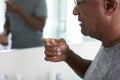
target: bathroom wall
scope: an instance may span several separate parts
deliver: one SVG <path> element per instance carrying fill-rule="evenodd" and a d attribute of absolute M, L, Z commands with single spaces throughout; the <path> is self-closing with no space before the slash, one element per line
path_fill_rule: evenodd
<path fill-rule="evenodd" d="M 32 48 L 17 50 L 5 50 L 0 51 L 0 78 L 3 77 L 7 76 L 7 79 L 8 80 L 81 80 L 81 78 L 79 78 L 67 64 L 63 62 L 54 63 L 52 62 L 48 62 L 44 60 L 45 55 L 44 54 L 44 48 L 42 47 L 35 47 L 37 48 Z M 75 44 L 70 45 L 70 48 L 74 50 L 73 51 L 85 58 L 92 59 L 94 58 L 97 52 L 98 51 L 100 46 L 100 42 L 85 42 L 87 43 Z M 6 79 L 0 79 L 1 80 L 6 80 Z"/>

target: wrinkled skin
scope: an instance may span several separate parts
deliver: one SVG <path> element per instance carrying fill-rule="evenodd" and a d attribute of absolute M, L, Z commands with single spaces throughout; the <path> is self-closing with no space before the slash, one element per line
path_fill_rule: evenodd
<path fill-rule="evenodd" d="M 6 2 L 7 10 L 11 12 L 16 12 L 19 7 L 13 0 L 7 0 Z"/>
<path fill-rule="evenodd" d="M 45 45 L 45 55 L 47 56 L 45 58 L 46 61 L 58 62 L 58 61 L 65 61 L 66 58 L 66 56 L 65 56 L 66 54 L 69 51 L 69 48 L 65 40 L 61 38 L 61 39 L 49 39 L 49 42 L 48 39 L 43 39 L 43 41 Z M 50 42 L 50 43 L 49 43 Z"/>

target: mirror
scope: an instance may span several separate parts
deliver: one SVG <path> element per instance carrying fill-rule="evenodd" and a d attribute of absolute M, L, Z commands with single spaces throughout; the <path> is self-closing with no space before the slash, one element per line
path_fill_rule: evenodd
<path fill-rule="evenodd" d="M 73 16 L 72 11 L 74 7 L 74 1 L 70 0 L 72 1 L 60 0 L 46 0 L 47 6 L 47 11 L 48 15 L 47 13 L 48 17 L 43 31 L 43 37 L 46 38 L 61 38 L 61 37 L 66 39 L 67 42 L 71 44 L 80 43 L 84 41 L 82 40 L 86 40 L 89 41 L 89 37 L 88 39 L 84 38 L 80 31 L 80 29 L 77 19 L 77 17 Z M 1 34 L 3 31 L 3 27 L 5 20 L 5 6 L 4 1 L 1 1 L 0 4 L 1 4 L 0 7 L 1 5 L 0 12 L 1 10 L 0 16 L 1 14 L 0 19 L 0 30 Z M 10 49 L 11 45 L 11 36 L 12 36 L 10 33 L 9 38 L 9 44 L 8 46 L 4 46 L 0 45 L 0 50 L 5 50 Z M 73 21 L 74 19 L 74 23 Z M 74 30 L 73 28 L 74 26 Z M 77 36 L 74 36 L 75 35 Z"/>

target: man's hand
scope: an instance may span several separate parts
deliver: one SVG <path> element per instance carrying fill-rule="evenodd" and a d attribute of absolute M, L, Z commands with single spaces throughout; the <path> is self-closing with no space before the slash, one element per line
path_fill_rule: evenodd
<path fill-rule="evenodd" d="M 66 55 L 69 50 L 69 47 L 64 39 L 55 39 L 49 38 L 47 39 L 43 39 L 43 40 L 45 47 L 45 51 L 44 52 L 46 56 L 45 59 L 47 61 L 57 62 L 61 61 L 65 61 L 65 60 L 67 56 Z"/>
<path fill-rule="evenodd" d="M 5 45 L 5 46 L 8 45 L 8 36 L 5 34 L 0 34 L 0 44 Z"/>
<path fill-rule="evenodd" d="M 6 2 L 7 10 L 11 12 L 16 12 L 18 10 L 19 6 L 12 0 L 6 0 L 8 1 L 4 1 Z"/>

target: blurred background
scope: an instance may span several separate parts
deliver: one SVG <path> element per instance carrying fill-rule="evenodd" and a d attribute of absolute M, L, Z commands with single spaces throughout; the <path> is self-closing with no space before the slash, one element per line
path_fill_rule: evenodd
<path fill-rule="evenodd" d="M 0 67 L 0 80 L 82 80 L 81 78 L 77 76 L 69 66 L 63 62 L 57 63 L 53 64 L 55 63 L 46 62 L 44 59 L 44 56 L 43 51 L 44 53 L 44 48 L 42 47 L 26 49 L 18 50 L 11 50 L 9 51 L 11 45 L 10 41 L 11 35 L 9 35 L 9 42 L 10 44 L 8 46 L 4 46 L 0 45 L 0 64 L 2 64 Z M 48 17 L 44 30 L 44 38 L 62 38 L 66 39 L 67 43 L 70 44 L 70 48 L 72 49 L 82 57 L 89 59 L 94 59 L 95 56 L 100 46 L 99 41 L 96 40 L 92 38 L 84 36 L 81 33 L 81 31 L 77 17 L 72 14 L 72 11 L 75 5 L 73 0 L 45 0 L 47 1 L 48 13 Z M 4 0 L 0 0 L 0 33 L 4 32 L 3 31 L 3 27 L 5 20 L 5 13 L 6 9 L 5 5 Z"/>
<path fill-rule="evenodd" d="M 48 13 L 48 17 L 44 30 L 44 37 L 47 38 L 65 38 L 68 43 L 70 44 L 74 44 L 91 41 L 96 41 L 96 40 L 82 35 L 81 32 L 78 20 L 77 18 L 79 17 L 73 15 L 72 12 L 73 9 L 75 5 L 73 0 L 45 0 L 47 1 Z M 3 31 L 3 27 L 5 20 L 5 4 L 3 0 L 0 0 L 0 33 L 4 32 Z M 10 49 L 11 44 L 9 39 L 9 44 L 8 46 L 4 46 L 0 45 L 0 50 Z M 10 34 L 9 38 L 11 36 Z"/>

